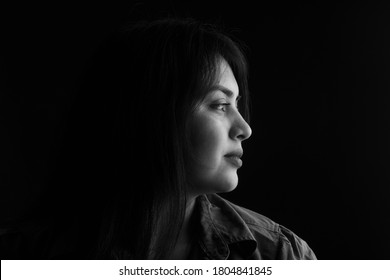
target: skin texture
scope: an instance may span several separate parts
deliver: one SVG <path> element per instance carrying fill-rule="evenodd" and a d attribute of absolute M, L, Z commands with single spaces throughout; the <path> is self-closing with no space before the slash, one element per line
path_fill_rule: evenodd
<path fill-rule="evenodd" d="M 241 115 L 236 106 L 239 98 L 239 90 L 237 82 L 231 69 L 225 60 L 222 59 L 219 68 L 219 75 L 214 89 L 208 93 L 206 97 L 195 111 L 190 124 L 191 128 L 192 149 L 194 154 L 194 158 L 190 168 L 190 179 L 192 196 L 207 193 L 215 193 L 228 192 L 234 190 L 238 183 L 238 178 L 237 171 L 239 167 L 232 163 L 226 155 L 233 152 L 242 152 L 242 142 L 250 137 L 252 132 L 250 127 Z"/>
<path fill-rule="evenodd" d="M 187 205 L 185 217 L 179 237 L 170 259 L 187 259 L 194 245 L 194 230 L 192 226 L 191 219 L 193 215 L 195 200 L 196 196 L 201 194 L 227 192 L 234 190 L 238 183 L 238 178 L 237 171 L 239 167 L 229 160 L 226 155 L 233 152 L 242 152 L 242 142 L 250 137 L 252 131 L 237 109 L 237 102 L 239 94 L 239 90 L 238 85 L 231 69 L 225 60 L 221 60 L 219 71 L 219 75 L 214 89 L 210 91 L 202 102 L 196 109 L 190 122 L 191 132 L 191 143 L 194 156 L 189 169 L 189 177 L 191 184 L 187 199 Z"/>

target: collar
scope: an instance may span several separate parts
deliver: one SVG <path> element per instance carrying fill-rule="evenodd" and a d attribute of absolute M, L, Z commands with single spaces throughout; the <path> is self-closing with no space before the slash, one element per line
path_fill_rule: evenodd
<path fill-rule="evenodd" d="M 202 195 L 197 198 L 197 203 L 200 225 L 200 237 L 199 244 L 208 259 L 227 259 L 233 256 L 243 258 L 248 258 L 256 250 L 257 246 L 256 240 L 245 222 L 229 202 L 214 193 L 209 195 Z"/>

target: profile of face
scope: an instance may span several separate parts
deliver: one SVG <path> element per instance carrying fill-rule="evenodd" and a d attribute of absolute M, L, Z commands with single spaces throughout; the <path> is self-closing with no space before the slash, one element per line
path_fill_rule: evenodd
<path fill-rule="evenodd" d="M 241 167 L 242 163 L 241 157 L 243 153 L 242 142 L 251 136 L 252 131 L 250 127 L 241 115 L 237 107 L 239 96 L 239 88 L 237 82 L 231 69 L 227 62 L 222 59 L 220 63 L 218 79 L 213 87 L 201 103 L 195 110 L 190 122 L 191 144 L 192 152 L 194 156 L 189 167 L 189 174 L 191 185 L 191 191 L 196 195 L 207 193 L 213 193 L 228 192 L 234 190 L 238 183 L 238 179 L 237 170 Z"/>

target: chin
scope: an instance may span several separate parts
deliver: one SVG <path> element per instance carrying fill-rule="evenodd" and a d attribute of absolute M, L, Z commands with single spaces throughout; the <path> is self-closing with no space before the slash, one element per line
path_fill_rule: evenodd
<path fill-rule="evenodd" d="M 237 174 L 232 175 L 227 177 L 220 181 L 220 182 L 216 188 L 217 190 L 214 192 L 219 193 L 224 193 L 233 191 L 237 187 L 238 183 L 238 178 Z"/>
<path fill-rule="evenodd" d="M 218 192 L 216 193 L 227 193 L 232 191 L 236 189 L 237 185 L 232 185 L 230 186 L 226 186 L 226 187 L 222 189 Z"/>
<path fill-rule="evenodd" d="M 219 193 L 225 193 L 233 191 L 237 187 L 238 183 L 238 176 L 236 171 L 229 170 L 228 172 L 224 172 L 216 175 L 204 177 L 196 181 L 196 184 L 193 185 L 193 191 L 198 195 L 202 194 Z"/>

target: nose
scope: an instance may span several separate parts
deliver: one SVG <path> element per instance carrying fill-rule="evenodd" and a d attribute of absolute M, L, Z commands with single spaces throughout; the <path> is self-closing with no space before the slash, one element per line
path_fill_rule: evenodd
<path fill-rule="evenodd" d="M 252 129 L 239 112 L 237 112 L 237 115 L 233 122 L 230 132 L 230 137 L 233 139 L 239 139 L 240 141 L 244 141 L 250 137 L 252 133 Z"/>

